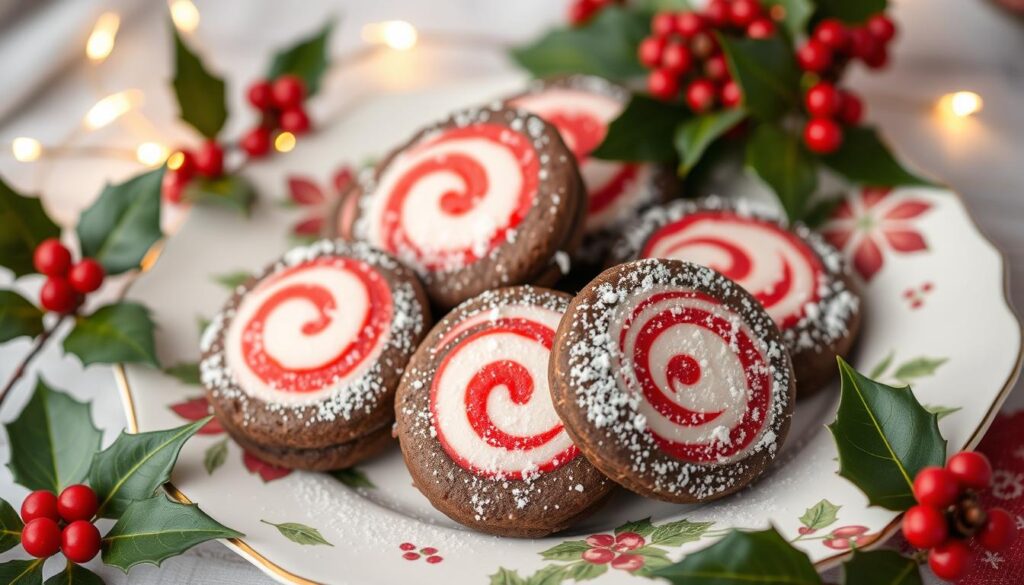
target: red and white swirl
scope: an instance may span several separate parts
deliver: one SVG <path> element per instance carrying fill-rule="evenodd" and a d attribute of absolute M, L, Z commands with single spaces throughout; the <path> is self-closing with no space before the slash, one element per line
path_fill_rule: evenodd
<path fill-rule="evenodd" d="M 664 258 L 684 260 L 710 267 L 736 282 L 757 298 L 780 328 L 787 328 L 796 324 L 805 314 L 806 306 L 819 300 L 819 288 L 824 271 L 821 261 L 811 248 L 800 238 L 772 222 L 739 215 L 735 211 L 697 211 L 660 228 L 647 241 L 641 253 L 641 258 Z"/>
<path fill-rule="evenodd" d="M 388 337 L 393 313 L 393 304 L 389 285 L 382 275 L 370 265 L 355 259 L 343 257 L 322 257 L 283 270 L 266 278 L 244 296 L 238 307 L 225 336 L 225 359 L 239 386 L 247 393 L 271 403 L 295 404 L 316 401 L 365 372 L 379 355 Z"/>
<path fill-rule="evenodd" d="M 588 213 L 586 227 L 591 230 L 603 227 L 620 219 L 626 213 L 632 212 L 643 196 L 642 189 L 648 177 L 640 177 L 651 172 L 646 166 L 595 159 L 589 155 L 604 139 L 608 126 L 621 112 L 624 106 L 622 101 L 609 96 L 576 89 L 553 87 L 513 99 L 512 105 L 525 109 L 543 118 L 557 128 L 563 140 L 579 162 L 580 171 L 589 195 Z"/>
<path fill-rule="evenodd" d="M 625 309 L 624 316 L 611 330 L 619 342 L 618 370 L 626 388 L 634 389 L 639 399 L 638 409 L 661 449 L 680 460 L 703 463 L 723 463 L 742 458 L 762 435 L 768 423 L 772 399 L 772 381 L 767 360 L 748 325 L 736 314 L 713 298 L 697 291 L 654 289 Z"/>
<path fill-rule="evenodd" d="M 449 456 L 463 468 L 479 476 L 518 479 L 557 469 L 577 457 L 578 451 L 566 432 L 553 407 L 549 390 L 547 373 L 549 356 L 560 313 L 538 307 L 513 306 L 500 308 L 501 315 L 462 324 L 447 336 L 441 351 L 447 351 L 434 376 L 430 391 L 430 408 L 438 439 Z M 471 328 L 473 332 L 457 342 L 452 339 Z"/>
<path fill-rule="evenodd" d="M 508 239 L 510 231 L 521 223 L 531 208 L 537 195 L 540 165 L 536 151 L 528 137 L 505 126 L 488 123 L 478 123 L 469 126 L 444 129 L 398 153 L 383 171 L 369 201 L 367 216 L 366 239 L 372 244 L 396 255 L 421 269 L 436 270 L 462 267 L 479 259 Z"/>

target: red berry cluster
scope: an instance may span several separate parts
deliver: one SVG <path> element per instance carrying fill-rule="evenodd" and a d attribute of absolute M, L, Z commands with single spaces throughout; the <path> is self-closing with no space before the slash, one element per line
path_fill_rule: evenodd
<path fill-rule="evenodd" d="M 303 105 L 307 93 L 307 89 L 303 80 L 296 75 L 284 75 L 273 80 L 260 80 L 250 86 L 247 95 L 249 102 L 262 115 L 260 124 L 245 134 L 240 141 L 241 148 L 252 158 L 258 158 L 267 154 L 270 150 L 272 134 L 277 129 L 299 135 L 309 131 L 311 124 Z"/>
<path fill-rule="evenodd" d="M 816 25 L 809 40 L 797 50 L 797 62 L 803 70 L 815 73 L 827 78 L 835 78 L 839 76 L 847 64 L 853 59 L 859 59 L 872 69 L 884 68 L 888 61 L 888 45 L 896 35 L 896 27 L 892 20 L 883 13 L 872 15 L 863 26 L 848 26 L 836 19 L 825 19 Z"/>
<path fill-rule="evenodd" d="M 920 549 L 929 549 L 929 565 L 937 576 L 949 582 L 958 579 L 966 573 L 972 561 L 972 553 L 966 542 L 971 538 L 985 549 L 992 551 L 1006 550 L 1016 537 L 1016 527 L 1012 516 L 1002 508 L 983 509 L 976 493 L 991 486 L 992 470 L 986 456 L 976 452 L 961 452 L 951 457 L 945 468 L 929 467 L 918 472 L 913 484 L 913 492 L 918 504 L 905 513 L 902 524 L 903 534 L 910 544 Z"/>
<path fill-rule="evenodd" d="M 755 38 L 766 38 L 776 33 L 776 26 L 757 0 L 712 0 L 702 13 L 692 11 L 662 12 L 655 15 L 652 21 L 652 35 L 644 39 L 638 47 L 639 61 L 652 70 L 647 79 L 648 90 L 654 97 L 664 100 L 675 99 L 683 87 L 685 102 L 696 113 L 706 112 L 719 104 L 729 108 L 738 106 L 742 98 L 740 88 L 731 78 L 725 58 L 714 37 L 714 31 L 729 32 Z"/>
<path fill-rule="evenodd" d="M 76 484 L 65 488 L 58 496 L 47 490 L 34 491 L 25 499 L 21 507 L 21 516 L 25 524 L 21 533 L 21 542 L 25 551 L 36 558 L 47 558 L 61 551 L 69 561 L 76 563 L 86 563 L 99 553 L 101 542 L 100 533 L 92 522 L 98 508 L 97 496 L 90 486 Z"/>
<path fill-rule="evenodd" d="M 224 151 L 221 145 L 213 140 L 207 140 L 195 151 L 180 149 L 177 153 L 180 157 L 180 161 L 175 161 L 175 166 L 168 168 L 163 177 L 162 188 L 162 194 L 165 200 L 171 203 L 181 203 L 183 192 L 188 183 L 197 175 L 207 178 L 217 178 L 224 174 Z"/>
<path fill-rule="evenodd" d="M 590 20 L 603 9 L 614 4 L 623 4 L 625 0 L 575 0 L 569 5 L 568 19 L 570 24 L 574 26 L 580 26 L 586 23 Z"/>
<path fill-rule="evenodd" d="M 55 237 L 43 241 L 34 249 L 33 262 L 36 270 L 47 277 L 40 291 L 39 299 L 42 307 L 48 311 L 64 314 L 74 311 L 81 303 L 85 295 L 99 289 L 105 279 L 105 271 L 99 262 L 91 258 L 84 258 L 73 265 L 70 251 Z"/>
<path fill-rule="evenodd" d="M 805 95 L 804 103 L 810 118 L 804 128 L 803 137 L 808 148 L 815 153 L 826 154 L 833 152 L 841 146 L 843 138 L 843 131 L 839 123 L 852 126 L 858 124 L 863 117 L 864 107 L 862 100 L 853 92 L 841 89 L 827 81 L 820 81 L 808 89 Z"/>

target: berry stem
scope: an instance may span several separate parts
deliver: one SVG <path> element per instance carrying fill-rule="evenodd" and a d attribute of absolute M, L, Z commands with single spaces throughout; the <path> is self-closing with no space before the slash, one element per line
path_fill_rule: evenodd
<path fill-rule="evenodd" d="M 35 338 L 33 345 L 29 352 L 25 357 L 18 365 L 7 382 L 0 391 L 0 406 L 1 408 L 10 391 L 19 380 L 23 377 L 27 370 L 28 366 L 32 361 L 42 350 L 45 346 L 47 342 L 68 317 L 73 317 L 73 314 L 65 314 L 60 316 L 52 325 Z"/>

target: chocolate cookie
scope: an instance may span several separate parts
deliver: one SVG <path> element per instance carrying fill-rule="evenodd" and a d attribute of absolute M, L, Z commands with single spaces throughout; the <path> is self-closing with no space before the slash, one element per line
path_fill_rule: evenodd
<path fill-rule="evenodd" d="M 553 410 L 548 385 L 548 359 L 556 328 L 570 295 L 540 288 L 521 286 L 486 292 L 460 305 L 435 326 L 411 360 L 396 397 L 397 434 L 406 464 L 416 485 L 438 510 L 460 523 L 485 532 L 507 536 L 540 537 L 566 528 L 604 499 L 613 486 L 581 455 Z"/>
<path fill-rule="evenodd" d="M 351 206 L 342 205 L 342 214 L 352 218 L 352 236 L 393 254 L 418 271 L 433 302 L 446 309 L 489 289 L 507 285 L 548 282 L 558 275 L 558 258 L 572 252 L 582 237 L 581 216 L 586 197 L 575 162 L 553 126 L 524 111 L 494 107 L 460 111 L 445 121 L 420 131 L 410 141 L 387 156 L 374 171 L 362 173 Z"/>
<path fill-rule="evenodd" d="M 794 398 L 791 364 L 777 328 L 760 304 L 748 292 L 709 268 L 675 260 L 647 259 L 619 265 L 604 271 L 572 300 L 556 332 L 549 373 L 553 403 L 571 437 L 587 458 L 608 477 L 640 495 L 686 504 L 713 500 L 735 492 L 756 479 L 775 456 L 788 431 Z"/>
<path fill-rule="evenodd" d="M 650 210 L 627 230 L 627 235 L 615 245 L 611 258 L 616 262 L 653 257 L 678 259 L 707 265 L 743 286 L 759 300 L 780 328 L 793 362 L 799 396 L 806 397 L 823 388 L 836 374 L 836 356 L 847 356 L 856 339 L 860 324 L 860 298 L 852 289 L 852 281 L 840 254 L 817 234 L 800 223 L 788 230 L 776 216 L 753 210 L 741 203 L 731 204 L 719 198 L 708 198 L 697 202 L 681 201 Z"/>
<path fill-rule="evenodd" d="M 397 260 L 364 244 L 325 240 L 294 249 L 237 289 L 203 334 L 200 374 L 216 416 L 234 439 L 274 463 L 306 469 L 320 469 L 347 466 L 378 451 L 392 421 L 394 393 L 405 366 L 431 322 L 426 297 L 414 274 Z"/>

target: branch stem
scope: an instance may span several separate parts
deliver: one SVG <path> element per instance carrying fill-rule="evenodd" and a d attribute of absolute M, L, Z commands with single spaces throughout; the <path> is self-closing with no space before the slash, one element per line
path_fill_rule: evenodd
<path fill-rule="evenodd" d="M 70 315 L 62 315 L 53 324 L 36 337 L 30 351 L 16 368 L 9 379 L 0 392 L 0 406 L 1 408 L 10 391 L 25 374 L 29 365 L 44 348 L 47 342 L 57 330 Z"/>

